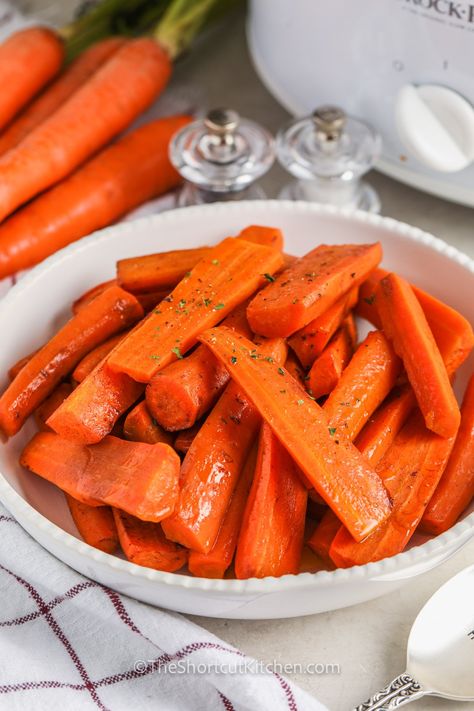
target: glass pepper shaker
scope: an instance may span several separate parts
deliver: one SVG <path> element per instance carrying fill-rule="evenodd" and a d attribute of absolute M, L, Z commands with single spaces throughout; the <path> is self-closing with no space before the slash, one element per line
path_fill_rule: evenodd
<path fill-rule="evenodd" d="M 175 134 L 170 144 L 170 161 L 186 181 L 177 199 L 180 206 L 208 203 L 217 201 L 243 199 L 263 199 L 267 197 L 261 187 L 255 185 L 256 181 L 269 170 L 275 160 L 274 141 L 270 133 L 255 122 L 240 117 L 238 113 L 229 109 L 215 109 L 208 112 L 204 119 L 200 119 L 186 126 Z"/>
<path fill-rule="evenodd" d="M 281 198 L 307 200 L 376 212 L 380 211 L 380 200 L 375 190 L 361 178 L 374 164 L 380 154 L 381 144 L 380 136 L 372 127 L 356 118 L 347 115 L 341 108 L 330 106 L 322 106 L 314 111 L 311 116 L 295 120 L 278 132 L 276 143 L 277 157 L 281 164 L 296 180 L 284 187 L 279 196 Z"/>

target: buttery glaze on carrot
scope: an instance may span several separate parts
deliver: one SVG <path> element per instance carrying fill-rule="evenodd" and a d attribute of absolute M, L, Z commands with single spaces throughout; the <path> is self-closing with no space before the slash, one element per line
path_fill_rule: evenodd
<path fill-rule="evenodd" d="M 173 436 L 164 430 L 150 414 L 146 402 L 142 401 L 131 410 L 126 417 L 123 426 L 123 434 L 126 439 L 133 441 L 139 441 L 151 444 L 162 442 L 169 445 L 173 445 Z"/>
<path fill-rule="evenodd" d="M 71 515 L 80 535 L 86 543 L 98 549 L 110 554 L 115 553 L 118 547 L 118 536 L 111 508 L 107 506 L 90 506 L 81 502 L 66 494 L 66 499 Z"/>
<path fill-rule="evenodd" d="M 308 388 L 310 393 L 317 399 L 332 392 L 338 383 L 354 352 L 355 341 L 352 335 L 355 327 L 352 316 L 348 316 L 346 320 L 318 358 L 314 362 L 308 375 Z M 348 320 L 353 323 L 347 323 Z"/>

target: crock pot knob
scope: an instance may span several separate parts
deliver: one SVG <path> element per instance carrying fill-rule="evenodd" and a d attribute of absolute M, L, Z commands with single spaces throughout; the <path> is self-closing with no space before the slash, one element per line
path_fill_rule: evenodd
<path fill-rule="evenodd" d="M 381 144 L 380 137 L 371 126 L 346 114 L 341 108 L 333 106 L 322 106 L 315 110 L 312 115 L 293 121 L 277 134 L 277 157 L 282 166 L 297 179 L 285 187 L 280 194 L 280 198 L 300 199 L 377 212 L 380 208 L 380 201 L 374 189 L 360 179 L 373 165 L 380 154 Z"/>
<path fill-rule="evenodd" d="M 170 144 L 169 153 L 171 162 L 185 180 L 184 186 L 179 195 L 178 202 L 181 206 L 227 200 L 244 199 L 262 199 L 266 197 L 264 191 L 254 183 L 269 170 L 275 159 L 273 136 L 262 127 L 253 121 L 240 117 L 238 113 L 230 109 L 215 109 L 208 112 L 206 116 L 186 126 L 175 134 Z"/>

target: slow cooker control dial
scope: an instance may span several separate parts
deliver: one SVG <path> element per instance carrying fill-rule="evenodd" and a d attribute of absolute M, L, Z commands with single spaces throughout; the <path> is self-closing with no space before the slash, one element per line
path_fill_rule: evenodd
<path fill-rule="evenodd" d="M 465 169 L 474 159 L 474 107 L 464 98 L 454 91 L 442 86 L 428 85 L 406 85 L 401 88 L 396 99 L 396 123 L 401 140 L 409 151 L 422 163 L 431 169 L 443 172 L 455 172 Z"/>

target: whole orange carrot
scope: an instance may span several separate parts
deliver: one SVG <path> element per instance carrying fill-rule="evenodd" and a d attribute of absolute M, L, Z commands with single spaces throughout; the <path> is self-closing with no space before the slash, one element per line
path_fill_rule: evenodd
<path fill-rule="evenodd" d="M 98 68 L 124 43 L 123 39 L 116 37 L 111 37 L 96 43 L 86 50 L 60 74 L 58 78 L 52 83 L 19 114 L 0 136 L 0 155 L 13 148 L 19 144 L 23 138 L 61 106 L 79 87 L 83 85 Z M 29 74 L 30 68 L 24 73 Z"/>
<path fill-rule="evenodd" d="M 129 125 L 161 92 L 169 79 L 171 68 L 169 57 L 156 42 L 147 38 L 139 38 L 126 43 L 76 92 L 51 116 L 28 134 L 20 145 L 0 157 L 0 221 L 12 213 L 16 208 L 65 177 L 88 158 Z"/>
<path fill-rule="evenodd" d="M 57 34 L 45 27 L 31 27 L 17 32 L 12 35 L 0 45 L 0 75 L 5 81 L 0 97 L 0 129 L 4 128 L 8 123 L 57 73 L 61 66 L 64 56 L 64 48 L 61 40 Z"/>
<path fill-rule="evenodd" d="M 132 324 L 143 315 L 142 309 L 135 298 L 118 287 L 112 286 L 66 323 L 49 342 L 34 355 L 10 384 L 0 398 L 0 429 L 8 436 L 12 436 L 19 431 L 28 417 L 66 375 L 71 372 L 84 355 L 96 346 L 114 334 Z"/>
<path fill-rule="evenodd" d="M 70 512 L 78 531 L 86 543 L 107 553 L 114 553 L 118 546 L 118 536 L 111 508 L 107 506 L 101 506 L 93 507 L 83 503 L 66 494 L 66 499 Z"/>
<path fill-rule="evenodd" d="M 108 225 L 136 206 L 177 186 L 181 180 L 168 159 L 168 144 L 172 134 L 190 120 L 184 115 L 155 121 L 139 128 L 105 149 L 73 174 L 18 211 L 0 226 L 0 278 L 33 265 L 70 243 L 91 232 Z"/>

